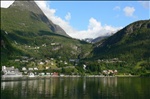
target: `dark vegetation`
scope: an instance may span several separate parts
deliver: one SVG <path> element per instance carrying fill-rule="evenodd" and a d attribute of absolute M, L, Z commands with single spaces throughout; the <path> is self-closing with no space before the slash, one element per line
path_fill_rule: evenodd
<path fill-rule="evenodd" d="M 105 59 L 120 58 L 118 59 L 124 61 L 127 63 L 122 65 L 124 70 L 126 69 L 133 74 L 143 73 L 145 72 L 149 72 L 150 68 L 149 69 L 150 63 L 150 45 L 149 47 L 150 41 L 150 20 L 142 20 L 144 21 L 139 21 L 131 24 L 119 31 L 115 34 L 104 41 L 103 42 L 101 45 L 95 47 L 93 51 L 94 55 L 94 58 L 99 59 Z"/>

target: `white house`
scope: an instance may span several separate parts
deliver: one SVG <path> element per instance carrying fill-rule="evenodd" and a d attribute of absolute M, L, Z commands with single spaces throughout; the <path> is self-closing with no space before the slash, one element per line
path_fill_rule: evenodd
<path fill-rule="evenodd" d="M 29 71 L 32 71 L 34 69 L 32 68 L 28 68 Z"/>
<path fill-rule="evenodd" d="M 103 70 L 103 74 L 107 75 L 108 73 L 108 71 L 107 70 Z"/>
<path fill-rule="evenodd" d="M 40 62 L 41 65 L 45 64 L 43 63 L 45 62 Z"/>
<path fill-rule="evenodd" d="M 22 71 L 26 71 L 27 70 L 26 67 L 22 67 Z"/>
<path fill-rule="evenodd" d="M 68 64 L 65 60 L 64 63 L 66 66 Z"/>
<path fill-rule="evenodd" d="M 46 66 L 46 69 L 48 69 L 50 68 Z"/>
<path fill-rule="evenodd" d="M 51 61 L 51 65 L 54 65 L 53 61 L 52 63 Z"/>
<path fill-rule="evenodd" d="M 87 65 L 83 64 L 83 69 L 86 70 L 86 66 Z"/>
<path fill-rule="evenodd" d="M 117 74 L 119 72 L 116 70 L 114 70 L 114 74 Z"/>
<path fill-rule="evenodd" d="M 32 68 L 35 70 L 38 70 L 38 68 L 36 67 Z"/>

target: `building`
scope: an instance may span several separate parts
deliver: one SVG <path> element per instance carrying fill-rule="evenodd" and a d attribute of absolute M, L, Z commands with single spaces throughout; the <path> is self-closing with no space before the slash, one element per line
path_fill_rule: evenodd
<path fill-rule="evenodd" d="M 14 68 L 14 66 L 9 67 L 3 66 L 2 65 L 2 70 L 4 78 L 5 77 L 18 77 L 22 76 L 22 72 L 21 72 L 16 68 Z"/>
<path fill-rule="evenodd" d="M 22 67 L 22 71 L 26 71 L 27 70 L 26 67 Z"/>
<path fill-rule="evenodd" d="M 114 70 L 104 70 L 102 71 L 103 75 L 107 76 L 112 75 L 113 76 L 117 74 L 119 72 L 116 70 L 112 71 Z"/>
<path fill-rule="evenodd" d="M 28 68 L 29 71 L 33 71 L 33 68 Z"/>
<path fill-rule="evenodd" d="M 35 70 L 38 70 L 38 68 L 36 67 L 32 68 Z"/>

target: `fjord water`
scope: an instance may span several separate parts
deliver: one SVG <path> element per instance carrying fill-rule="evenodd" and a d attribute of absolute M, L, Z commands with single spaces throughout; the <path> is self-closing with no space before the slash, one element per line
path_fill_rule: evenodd
<path fill-rule="evenodd" d="M 6 81 L 2 81 L 1 84 L 1 99 L 149 99 L 150 95 L 150 78 L 129 77 L 96 77 L 69 77 L 65 78 L 61 77 L 58 77 L 54 78 L 46 78 L 30 80 L 26 80 Z"/>

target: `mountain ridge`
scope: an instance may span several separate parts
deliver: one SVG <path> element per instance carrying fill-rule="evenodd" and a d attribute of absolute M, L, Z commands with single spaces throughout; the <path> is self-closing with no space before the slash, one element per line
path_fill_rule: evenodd
<path fill-rule="evenodd" d="M 141 20 L 134 22 L 128 25 L 124 28 L 119 31 L 112 36 L 108 38 L 109 39 L 104 42 L 103 41 L 103 45 L 105 45 L 105 43 L 110 44 L 114 44 L 118 42 L 125 36 L 127 36 L 131 34 L 132 32 L 133 34 L 133 30 L 134 31 L 141 28 L 141 27 L 146 28 L 150 28 L 150 20 Z M 147 22 L 147 26 L 146 24 Z"/>
<path fill-rule="evenodd" d="M 39 19 L 48 25 L 48 26 L 52 32 L 62 35 L 69 37 L 70 37 L 61 27 L 55 24 L 50 20 L 47 18 L 43 12 L 39 7 L 34 1 L 34 0 L 25 1 L 23 0 L 24 1 L 17 0 L 15 1 L 14 1 L 12 5 L 10 5 L 8 9 L 12 9 L 18 7 L 16 8 L 22 10 L 20 11 L 25 11 L 26 10 L 31 12 L 32 16 L 33 16 Z"/>
<path fill-rule="evenodd" d="M 1 29 L 2 33 L 1 33 L 4 44 L 6 44 L 10 46 L 8 47 L 14 49 L 14 51 L 0 47 L 3 49 L 3 53 L 7 56 L 7 55 L 10 56 L 6 58 L 9 60 L 5 63 L 9 63 L 9 62 L 13 63 L 15 61 L 11 60 L 22 56 L 28 56 L 33 57 L 38 59 L 43 58 L 43 59 L 51 57 L 56 58 L 59 56 L 63 57 L 63 60 L 69 61 L 69 58 L 82 58 L 88 55 L 88 53 L 89 53 L 87 49 L 91 49 L 91 44 L 85 43 L 87 42 L 77 40 L 72 38 L 66 34 L 63 35 L 59 26 L 54 24 L 50 21 L 48 19 L 36 4 L 34 1 L 16 1 L 8 8 L 1 8 Z M 7 52 L 12 52 L 15 54 L 7 54 Z M 36 12 L 37 8 L 38 9 L 40 10 Z M 59 33 L 54 32 L 57 30 Z M 36 9 L 31 9 L 33 7 Z M 4 57 L 1 59 L 4 60 Z M 17 53 L 20 52 L 21 50 L 21 53 Z M 6 42 L 9 41 L 9 43 Z M 6 38 L 7 40 L 4 39 Z"/>
<path fill-rule="evenodd" d="M 150 41 L 150 20 L 141 20 L 132 23 L 122 29 L 115 34 L 109 37 L 103 41 L 96 44 L 92 52 L 93 54 L 93 55 L 92 59 L 96 60 L 107 60 L 107 65 L 111 66 L 108 68 L 117 68 L 121 70 L 119 71 L 125 70 L 125 72 L 129 72 L 132 74 L 149 73 L 150 71 L 150 45 L 149 47 Z M 111 61 L 114 59 L 118 59 L 112 62 L 114 62 L 115 63 L 108 62 Z M 101 61 L 102 64 L 103 61 Z"/>

